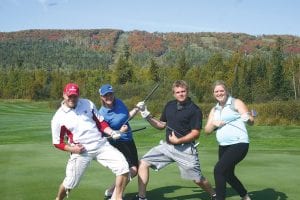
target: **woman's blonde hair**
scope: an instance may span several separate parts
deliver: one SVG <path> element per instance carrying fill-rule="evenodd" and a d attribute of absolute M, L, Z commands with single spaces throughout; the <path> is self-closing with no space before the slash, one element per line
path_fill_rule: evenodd
<path fill-rule="evenodd" d="M 227 95 L 230 95 L 229 92 L 228 88 L 226 84 L 223 80 L 218 80 L 214 82 L 212 86 L 212 91 L 214 94 L 214 90 L 216 86 L 221 85 L 223 86 L 225 91 L 226 91 Z"/>

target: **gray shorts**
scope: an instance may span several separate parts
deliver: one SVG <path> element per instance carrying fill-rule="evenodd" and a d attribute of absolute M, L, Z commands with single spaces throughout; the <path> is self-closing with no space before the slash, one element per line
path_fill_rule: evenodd
<path fill-rule="evenodd" d="M 176 162 L 179 168 L 182 178 L 190 180 L 193 180 L 198 182 L 205 179 L 201 172 L 200 166 L 200 162 L 198 156 L 198 150 L 191 144 L 174 145 L 168 144 L 164 142 L 164 143 L 154 147 L 149 151 L 145 154 L 141 160 L 145 161 L 150 164 L 153 169 L 157 171 L 165 167 L 171 163 Z"/>

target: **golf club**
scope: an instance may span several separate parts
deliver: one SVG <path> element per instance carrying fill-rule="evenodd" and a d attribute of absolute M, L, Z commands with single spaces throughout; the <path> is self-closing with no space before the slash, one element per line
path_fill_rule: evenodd
<path fill-rule="evenodd" d="M 143 101 L 144 102 L 146 102 L 153 94 L 157 89 L 159 86 L 159 85 L 158 83 L 146 97 Z"/>
<path fill-rule="evenodd" d="M 159 86 L 159 85 L 158 83 L 146 97 L 143 101 L 144 102 L 146 102 L 153 94 L 157 89 Z M 122 124 L 125 125 L 131 118 L 130 117 Z"/>
<path fill-rule="evenodd" d="M 239 127 L 236 126 L 230 123 L 240 118 L 242 117 L 240 116 L 238 117 L 233 119 L 225 122 L 223 126 L 218 127 L 214 130 L 217 130 L 225 126 L 225 125 L 229 125 L 239 129 L 243 131 L 245 130 L 243 130 Z M 256 110 L 252 109 L 250 113 L 254 118 L 255 116 L 256 118 L 257 114 Z"/>
<path fill-rule="evenodd" d="M 146 129 L 146 127 L 141 127 L 143 128 L 133 129 L 133 130 L 121 133 L 122 134 L 128 134 L 126 133 L 132 132 L 132 133 L 140 131 Z M 111 136 L 107 136 L 106 138 L 113 138 Z"/>

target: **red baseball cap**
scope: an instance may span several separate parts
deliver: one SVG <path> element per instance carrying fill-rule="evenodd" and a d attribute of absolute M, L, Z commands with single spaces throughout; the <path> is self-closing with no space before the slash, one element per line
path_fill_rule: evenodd
<path fill-rule="evenodd" d="M 69 83 L 65 86 L 64 91 L 64 93 L 68 96 L 74 95 L 79 96 L 79 88 L 77 84 L 73 83 Z"/>

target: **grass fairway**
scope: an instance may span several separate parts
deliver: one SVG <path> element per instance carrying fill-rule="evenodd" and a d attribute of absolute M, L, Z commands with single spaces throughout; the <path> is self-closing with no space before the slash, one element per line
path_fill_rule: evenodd
<path fill-rule="evenodd" d="M 64 176 L 65 167 L 68 157 L 67 153 L 55 149 L 51 143 L 50 121 L 55 111 L 48 108 L 47 102 L 7 101 L 1 100 L 0 105 L 0 184 L 0 200 L 54 200 L 58 187 Z M 247 157 L 236 169 L 237 174 L 246 186 L 254 200 L 299 200 L 298 188 L 300 184 L 300 127 L 288 126 L 254 126 L 249 128 L 251 143 L 249 152 Z M 159 172 L 151 171 L 150 182 L 148 188 L 148 198 L 152 200 L 185 200 L 208 199 L 207 194 L 190 182 L 180 178 L 178 168 L 173 164 Z M 93 161 L 80 184 L 70 195 L 69 200 L 89 200 L 102 199 L 105 188 L 113 181 L 114 177 L 110 171 Z M 214 136 L 207 136 L 201 135 L 200 140 L 199 151 L 202 169 L 206 177 L 214 184 L 212 171 L 217 158 L 217 146 Z M 142 119 L 137 119 L 131 122 L 133 128 L 148 126 L 146 130 L 135 133 L 135 139 L 140 157 L 163 138 L 163 131 L 159 131 L 152 128 Z M 127 186 L 125 199 L 129 199 L 137 192 L 137 180 L 135 179 Z M 236 200 L 240 199 L 232 189 L 228 188 L 228 200 Z"/>

